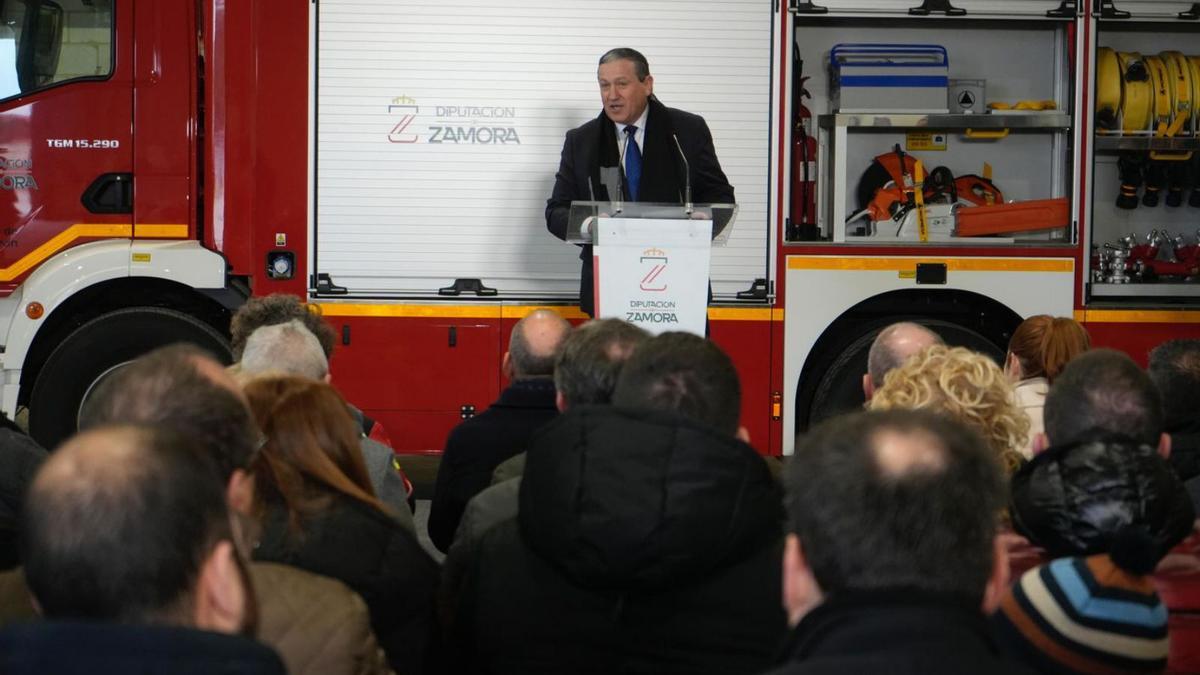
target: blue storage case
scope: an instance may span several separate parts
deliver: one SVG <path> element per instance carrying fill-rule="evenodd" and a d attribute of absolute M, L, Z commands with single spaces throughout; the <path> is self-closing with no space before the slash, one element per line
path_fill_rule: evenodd
<path fill-rule="evenodd" d="M 948 113 L 948 55 L 945 47 L 934 45 L 877 44 L 838 44 L 830 51 L 831 103 L 834 112 L 847 113 Z"/>

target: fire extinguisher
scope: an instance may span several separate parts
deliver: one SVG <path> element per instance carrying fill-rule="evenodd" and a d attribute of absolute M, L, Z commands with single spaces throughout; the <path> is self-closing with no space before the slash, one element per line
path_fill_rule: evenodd
<path fill-rule="evenodd" d="M 816 223 L 817 189 L 817 141 L 812 132 L 812 112 L 804 105 L 803 98 L 812 98 L 805 85 L 809 77 L 801 76 L 803 63 L 799 56 L 798 49 L 794 49 L 794 62 L 799 84 L 793 88 L 793 134 L 791 163 L 792 175 L 792 186 L 790 217 L 787 239 L 793 241 L 815 241 L 819 235 Z"/>

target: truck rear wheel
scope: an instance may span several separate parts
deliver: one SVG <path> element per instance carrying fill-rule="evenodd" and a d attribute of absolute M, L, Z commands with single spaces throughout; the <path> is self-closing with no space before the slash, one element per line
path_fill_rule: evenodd
<path fill-rule="evenodd" d="M 46 448 L 52 449 L 76 431 L 81 407 L 98 383 L 127 363 L 158 347 L 179 342 L 192 343 L 210 352 L 227 364 L 231 358 L 228 340 L 207 323 L 179 311 L 156 307 L 135 307 L 115 311 L 96 317 L 69 333 L 51 353 L 37 376 L 29 401 L 31 435 Z"/>
<path fill-rule="evenodd" d="M 836 415 L 862 409 L 865 398 L 862 387 L 863 376 L 867 371 L 867 357 L 871 344 L 882 329 L 900 319 L 891 318 L 861 328 L 843 339 L 830 350 L 833 357 L 825 368 L 817 368 L 808 384 L 801 383 L 797 396 L 798 406 L 805 401 L 811 401 L 804 410 L 797 409 L 797 429 L 805 429 Z M 908 318 L 938 333 L 949 346 L 963 346 L 986 355 L 1001 363 L 1005 351 L 991 339 L 969 327 L 943 320 L 920 318 Z"/>

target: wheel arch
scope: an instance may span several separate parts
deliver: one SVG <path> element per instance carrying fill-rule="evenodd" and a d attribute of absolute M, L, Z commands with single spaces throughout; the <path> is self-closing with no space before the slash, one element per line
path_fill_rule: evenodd
<path fill-rule="evenodd" d="M 92 285 L 69 297 L 44 318 L 34 336 L 22 366 L 18 404 L 26 406 L 35 381 L 50 354 L 71 333 L 93 319 L 115 311 L 137 307 L 156 307 L 172 309 L 192 315 L 228 338 L 230 319 L 240 296 L 244 301 L 244 294 L 236 288 L 227 293 L 219 300 L 213 295 L 180 283 L 156 277 L 121 277 Z"/>
<path fill-rule="evenodd" d="M 929 321 L 949 323 L 974 331 L 985 337 L 1001 351 L 1005 350 L 1009 339 L 1023 317 L 1010 307 L 995 299 L 972 291 L 957 289 L 901 289 L 880 293 L 857 303 L 838 316 L 821 334 L 807 355 L 796 382 L 788 383 L 794 393 L 794 418 L 796 432 L 807 430 L 812 405 L 822 379 L 839 356 L 867 331 L 877 332 L 888 325 L 901 321 Z"/>

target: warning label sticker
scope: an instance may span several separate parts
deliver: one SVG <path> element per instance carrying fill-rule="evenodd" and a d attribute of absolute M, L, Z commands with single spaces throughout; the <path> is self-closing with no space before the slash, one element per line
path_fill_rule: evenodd
<path fill-rule="evenodd" d="M 910 132 L 905 135 L 905 143 L 906 151 L 912 152 L 917 151 L 943 151 L 947 150 L 947 135 L 942 132 Z"/>

